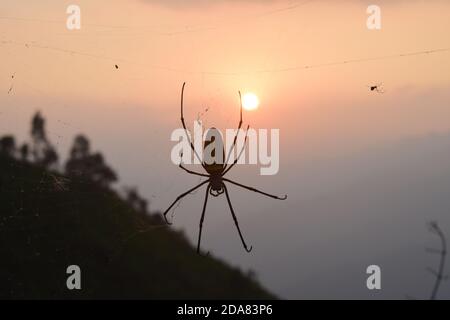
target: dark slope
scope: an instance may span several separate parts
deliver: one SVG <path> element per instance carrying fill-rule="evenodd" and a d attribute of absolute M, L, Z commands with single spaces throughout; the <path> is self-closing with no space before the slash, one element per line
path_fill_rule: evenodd
<path fill-rule="evenodd" d="M 158 215 L 146 216 L 136 211 L 115 192 L 78 179 L 61 180 L 62 176 L 40 169 L 29 164 L 0 157 L 0 298 L 85 298 L 89 299 L 106 298 L 141 298 L 148 299 L 171 298 L 273 298 L 270 294 L 239 270 L 211 257 L 202 257 L 197 255 L 182 233 L 173 231 L 162 223 Z M 81 266 L 82 276 L 82 291 L 66 289 L 66 268 L 72 264 Z"/>

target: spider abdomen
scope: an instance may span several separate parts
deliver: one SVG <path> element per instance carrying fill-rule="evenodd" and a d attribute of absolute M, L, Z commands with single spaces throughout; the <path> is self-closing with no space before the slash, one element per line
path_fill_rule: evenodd
<path fill-rule="evenodd" d="M 222 136 L 219 130 L 213 127 L 213 128 L 208 129 L 205 140 L 204 144 L 203 155 L 203 161 L 205 169 L 210 175 L 219 175 L 223 172 L 225 163 L 225 156 L 224 145 L 223 141 Z"/>

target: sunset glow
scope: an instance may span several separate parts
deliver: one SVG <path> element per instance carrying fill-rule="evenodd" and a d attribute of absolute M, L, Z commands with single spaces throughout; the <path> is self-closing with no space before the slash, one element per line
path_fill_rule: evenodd
<path fill-rule="evenodd" d="M 243 107 L 243 108 L 250 111 L 253 110 L 257 109 L 259 105 L 259 98 L 253 93 L 245 93 L 242 99 Z"/>
<path fill-rule="evenodd" d="M 0 1 L 0 299 L 179 299 L 165 311 L 169 317 L 268 317 L 291 311 L 271 303 L 272 299 L 306 300 L 387 299 L 450 299 L 450 284 L 442 280 L 450 271 L 450 261 L 442 244 L 450 245 L 450 46 L 450 0 L 313 1 L 309 0 L 94 0 Z M 248 304 L 234 301 L 263 298 L 271 301 Z M 212 300 L 224 298 L 231 302 L 200 302 L 204 299 Z"/>

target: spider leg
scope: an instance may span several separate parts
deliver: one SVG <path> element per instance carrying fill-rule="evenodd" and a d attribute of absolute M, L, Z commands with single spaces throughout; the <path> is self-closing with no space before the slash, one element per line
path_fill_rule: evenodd
<path fill-rule="evenodd" d="M 208 185 L 206 192 L 203 208 L 201 217 L 199 225 L 199 232 L 197 246 L 197 253 L 200 254 L 200 247 L 202 231 L 203 223 L 206 210 L 207 201 L 209 196 L 210 186 Z"/>
<path fill-rule="evenodd" d="M 238 223 L 237 218 L 234 212 L 229 195 L 228 191 L 224 183 L 224 188 L 226 196 L 230 209 L 233 219 L 239 234 L 240 238 L 245 250 L 248 252 L 250 252 L 252 251 L 252 247 L 251 245 L 249 249 L 243 237 Z"/>
<path fill-rule="evenodd" d="M 280 200 L 284 200 L 287 199 L 287 195 L 285 195 L 282 197 L 281 197 L 274 195 L 261 191 L 249 186 L 246 186 L 242 184 L 238 183 L 226 178 L 223 178 L 223 181 L 226 181 L 238 186 L 249 190 L 254 192 L 259 193 L 272 198 Z"/>
<path fill-rule="evenodd" d="M 245 149 L 246 143 L 247 142 L 249 126 L 247 126 L 246 134 L 245 137 L 243 145 L 241 150 L 237 157 L 229 167 L 223 172 L 222 176 L 226 174 L 227 172 L 231 170 L 231 169 L 239 160 L 242 154 Z"/>
<path fill-rule="evenodd" d="M 228 153 L 225 164 L 224 165 L 224 171 L 227 166 L 228 166 L 228 162 L 232 152 L 234 150 L 239 132 L 242 125 L 243 120 L 242 119 L 242 100 L 241 93 L 242 92 L 238 91 L 239 95 L 240 105 L 240 121 L 238 125 L 238 130 L 237 128 L 236 134 L 234 138 L 232 146 L 228 152 Z"/>
<path fill-rule="evenodd" d="M 184 98 L 184 90 L 186 82 L 184 82 L 182 87 L 181 96 L 181 119 L 182 125 L 186 133 L 186 136 L 191 148 L 193 151 L 195 155 L 205 170 L 206 170 L 205 166 L 203 163 L 203 162 L 195 149 L 193 144 L 190 138 L 190 134 L 186 126 L 183 114 Z"/>
<path fill-rule="evenodd" d="M 185 171 L 190 174 L 206 177 L 209 177 L 209 175 L 196 172 L 190 170 L 186 168 L 180 163 L 179 167 Z"/>
<path fill-rule="evenodd" d="M 202 182 L 196 186 L 185 192 L 177 197 L 173 203 L 170 206 L 164 213 L 163 216 L 167 224 L 172 224 L 167 219 L 167 215 L 171 208 L 180 200 L 187 195 L 200 187 L 205 184 L 209 182 L 210 181 L 209 179 Z"/>

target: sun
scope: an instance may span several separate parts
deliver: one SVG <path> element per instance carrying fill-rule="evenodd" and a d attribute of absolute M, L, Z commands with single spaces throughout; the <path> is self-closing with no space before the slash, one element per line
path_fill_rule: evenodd
<path fill-rule="evenodd" d="M 259 104 L 259 100 L 257 96 L 253 93 L 249 92 L 249 93 L 244 94 L 242 98 L 243 108 L 250 111 L 250 110 L 254 110 L 258 108 Z"/>

